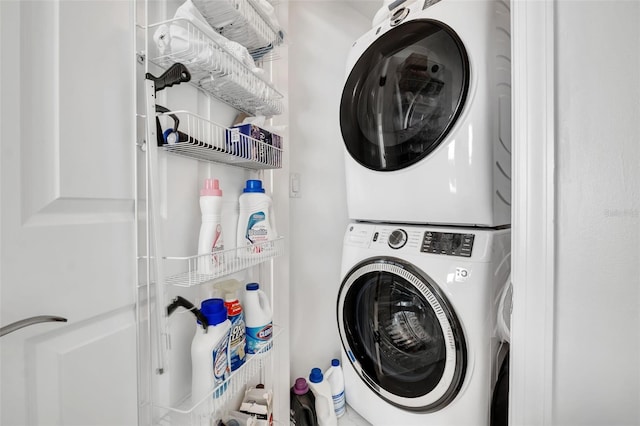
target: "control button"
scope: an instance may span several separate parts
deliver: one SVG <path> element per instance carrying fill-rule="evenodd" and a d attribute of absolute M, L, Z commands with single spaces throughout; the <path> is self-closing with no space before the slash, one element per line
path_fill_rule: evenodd
<path fill-rule="evenodd" d="M 377 232 L 375 232 L 373 236 L 373 242 L 376 242 L 378 239 L 379 233 Z"/>
<path fill-rule="evenodd" d="M 402 247 L 406 244 L 407 240 L 407 234 L 404 230 L 400 229 L 395 229 L 390 235 L 388 241 L 388 245 L 393 249 L 398 249 Z"/>

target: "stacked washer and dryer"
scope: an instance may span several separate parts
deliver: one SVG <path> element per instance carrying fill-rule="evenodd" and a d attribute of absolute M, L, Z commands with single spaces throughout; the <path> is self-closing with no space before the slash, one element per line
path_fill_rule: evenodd
<path fill-rule="evenodd" d="M 399 0 L 388 6 L 388 15 L 352 45 L 340 109 L 340 125 L 345 146 L 347 197 L 350 222 L 345 235 L 337 313 L 348 404 L 373 425 L 489 425 L 492 393 L 497 374 L 497 302 L 500 290 L 509 276 L 511 175 L 510 19 L 508 1 L 462 0 Z"/>

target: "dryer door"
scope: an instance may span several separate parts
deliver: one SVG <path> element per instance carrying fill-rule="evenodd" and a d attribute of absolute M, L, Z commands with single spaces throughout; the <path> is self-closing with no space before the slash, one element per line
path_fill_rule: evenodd
<path fill-rule="evenodd" d="M 455 398 L 463 383 L 467 362 L 467 353 L 465 339 L 459 322 L 450 304 L 430 277 L 414 266 L 396 258 L 382 257 L 367 260 L 355 266 L 346 276 L 339 292 L 337 310 L 340 336 L 345 350 L 356 372 L 367 385 L 385 400 L 401 408 L 414 411 L 429 412 L 443 408 Z"/>
<path fill-rule="evenodd" d="M 390 30 L 377 39 L 362 55 L 353 68 L 346 82 L 341 101 L 340 120 L 342 135 L 347 150 L 352 157 L 363 166 L 376 171 L 392 171 L 407 167 L 426 157 L 442 143 L 458 118 L 464 105 L 469 85 L 469 60 L 461 40 L 451 28 L 441 22 L 433 20 L 414 20 L 402 24 Z"/>

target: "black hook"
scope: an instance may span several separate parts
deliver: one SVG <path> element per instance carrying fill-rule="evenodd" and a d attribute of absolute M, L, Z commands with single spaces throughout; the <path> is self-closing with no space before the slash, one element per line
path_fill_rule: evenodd
<path fill-rule="evenodd" d="M 167 316 L 170 316 L 178 307 L 182 307 L 192 312 L 195 316 L 200 322 L 206 332 L 208 326 L 208 322 L 205 316 L 201 312 L 200 310 L 195 307 L 192 303 L 180 296 L 177 296 L 167 307 Z"/>
<path fill-rule="evenodd" d="M 145 73 L 145 78 L 154 81 L 155 85 L 155 93 L 164 89 L 164 88 L 173 86 L 174 84 L 178 84 L 190 81 L 191 77 L 190 73 L 185 65 L 181 63 L 175 63 L 159 77 L 155 77 L 150 73 Z"/>

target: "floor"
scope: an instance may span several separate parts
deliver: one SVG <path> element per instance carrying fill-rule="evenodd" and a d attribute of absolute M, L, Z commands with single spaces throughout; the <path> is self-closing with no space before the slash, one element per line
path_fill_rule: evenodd
<path fill-rule="evenodd" d="M 357 412 L 347 405 L 346 414 L 338 419 L 338 426 L 372 426 L 367 421 L 360 416 Z"/>

